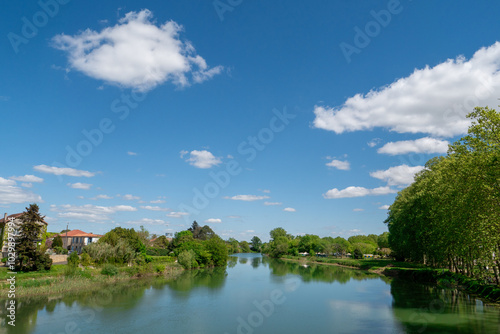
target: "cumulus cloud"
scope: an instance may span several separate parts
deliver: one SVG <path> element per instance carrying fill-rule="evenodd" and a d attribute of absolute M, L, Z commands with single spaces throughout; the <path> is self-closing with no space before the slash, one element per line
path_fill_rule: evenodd
<path fill-rule="evenodd" d="M 283 211 L 290 212 L 296 212 L 296 209 L 289 207 L 285 208 L 284 207 Z"/>
<path fill-rule="evenodd" d="M 273 206 L 282 205 L 282 203 L 280 202 L 270 202 L 266 201 L 265 203 L 264 201 L 264 205 L 269 206 Z"/>
<path fill-rule="evenodd" d="M 38 165 L 33 167 L 33 169 L 40 172 L 52 174 L 57 175 L 61 175 L 77 177 L 92 177 L 97 173 L 81 170 L 79 170 L 71 168 L 63 168 L 51 166 L 43 165 Z"/>
<path fill-rule="evenodd" d="M 78 189 L 89 190 L 91 188 L 92 184 L 84 183 L 76 182 L 78 183 L 69 183 L 66 185 L 74 189 Z"/>
<path fill-rule="evenodd" d="M 351 186 L 341 190 L 335 188 L 328 191 L 322 196 L 327 199 L 348 198 L 369 196 L 384 195 L 394 193 L 398 192 L 397 191 L 388 187 L 381 187 L 370 189 L 362 187 Z"/>
<path fill-rule="evenodd" d="M 150 203 L 155 204 L 159 204 L 167 202 L 164 200 L 159 199 L 157 200 L 151 200 Z"/>
<path fill-rule="evenodd" d="M 372 91 L 365 95 L 358 94 L 347 99 L 341 107 L 315 106 L 314 111 L 315 115 L 314 126 L 318 128 L 333 131 L 339 134 L 348 131 L 368 130 L 377 127 L 386 128 L 401 133 L 425 133 L 435 136 L 450 137 L 466 133 L 471 121 L 464 116 L 473 110 L 474 106 L 483 105 L 494 106 L 498 104 L 496 92 L 500 89 L 500 41 L 491 46 L 478 50 L 468 62 L 463 56 L 448 60 L 433 67 L 426 67 L 422 69 L 415 69 L 411 75 L 397 80 L 391 84 Z"/>
<path fill-rule="evenodd" d="M 407 165 L 403 164 L 403 165 L 392 167 L 386 170 L 380 170 L 370 173 L 370 176 L 381 180 L 386 181 L 389 186 L 404 186 L 410 184 L 414 181 L 414 175 L 425 168 L 424 166 L 419 166 L 411 167 Z"/>
<path fill-rule="evenodd" d="M 145 225 L 168 225 L 168 222 L 165 221 L 160 219 L 143 218 L 139 220 L 133 220 L 125 222 L 125 224 L 134 225 L 140 225 L 138 226 Z"/>
<path fill-rule="evenodd" d="M 147 91 L 167 81 L 171 82 L 178 86 L 186 86 L 192 83 L 200 83 L 218 74 L 223 70 L 222 66 L 210 68 L 203 57 L 196 54 L 195 49 L 189 41 L 182 41 L 179 35 L 183 28 L 173 20 L 160 25 L 155 24 L 152 12 L 146 9 L 137 12 L 129 12 L 114 26 L 98 31 L 87 29 L 73 36 L 62 34 L 56 36 L 52 39 L 54 47 L 66 52 L 70 68 L 77 70 L 92 78 L 105 81 L 109 83 L 142 91 Z"/>
<path fill-rule="evenodd" d="M 394 142 L 390 142 L 386 144 L 377 150 L 378 153 L 393 155 L 413 153 L 447 153 L 449 141 L 441 140 L 429 137 L 426 137 L 415 140 L 411 140 Z"/>
<path fill-rule="evenodd" d="M 166 216 L 174 218 L 180 218 L 184 216 L 188 216 L 190 214 L 186 212 L 171 212 L 167 214 L 166 215 Z"/>
<path fill-rule="evenodd" d="M 336 168 L 340 170 L 349 170 L 350 168 L 350 163 L 347 161 L 342 161 L 333 159 L 331 162 L 327 163 L 326 162 L 326 166 Z"/>
<path fill-rule="evenodd" d="M 204 223 L 211 224 L 218 223 L 222 223 L 222 220 L 218 218 L 210 218 L 206 220 L 205 219 Z"/>
<path fill-rule="evenodd" d="M 391 205 L 383 205 L 379 207 L 379 209 L 384 210 L 388 210 L 390 206 Z"/>
<path fill-rule="evenodd" d="M 110 216 L 117 212 L 130 212 L 137 211 L 137 208 L 130 206 L 125 205 L 111 206 L 108 207 L 104 206 L 97 206 L 89 204 L 79 206 L 67 204 L 68 205 L 59 205 L 61 206 L 52 205 L 50 210 L 58 213 L 58 217 L 67 219 L 82 220 L 92 222 L 103 222 L 111 219 Z"/>
<path fill-rule="evenodd" d="M 125 194 L 127 195 L 123 195 L 122 198 L 125 200 L 140 200 L 140 197 L 139 196 L 135 196 L 130 194 Z"/>
<path fill-rule="evenodd" d="M 43 202 L 41 196 L 34 193 L 25 189 L 18 187 L 16 181 L 7 179 L 0 177 L 0 204 L 12 204 L 30 202 Z"/>
<path fill-rule="evenodd" d="M 382 139 L 380 138 L 375 138 L 373 139 L 369 142 L 367 144 L 368 146 L 373 148 L 373 147 L 377 146 L 381 141 L 382 143 Z"/>
<path fill-rule="evenodd" d="M 140 206 L 141 210 L 142 209 L 153 211 L 168 211 L 171 209 L 167 208 L 162 208 L 158 206 Z"/>
<path fill-rule="evenodd" d="M 227 199 L 244 201 L 255 201 L 267 199 L 271 198 L 268 196 L 250 195 L 234 195 L 236 196 L 229 197 L 227 196 L 223 198 Z"/>
<path fill-rule="evenodd" d="M 93 200 L 106 199 L 111 199 L 114 197 L 103 194 L 101 194 L 96 196 L 92 198 L 89 198 Z"/>
<path fill-rule="evenodd" d="M 136 152 L 128 151 L 127 154 L 131 156 L 137 156 L 137 153 Z"/>
<path fill-rule="evenodd" d="M 207 169 L 222 163 L 222 161 L 220 158 L 216 157 L 210 152 L 206 150 L 198 151 L 199 150 L 194 150 L 190 152 L 186 151 L 180 151 L 180 155 L 182 159 L 186 154 L 189 154 L 189 158 L 184 161 L 188 162 L 191 165 L 195 167 L 203 169 Z"/>
<path fill-rule="evenodd" d="M 21 182 L 34 183 L 40 183 L 44 181 L 44 179 L 33 175 L 25 175 L 23 176 L 11 176 L 9 179 Z"/>

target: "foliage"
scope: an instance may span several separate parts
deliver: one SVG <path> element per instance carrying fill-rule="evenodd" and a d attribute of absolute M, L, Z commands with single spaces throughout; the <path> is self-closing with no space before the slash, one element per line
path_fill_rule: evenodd
<path fill-rule="evenodd" d="M 92 264 L 92 260 L 89 254 L 87 253 L 82 253 L 80 257 L 80 261 L 81 265 L 87 267 L 85 266 L 90 266 Z"/>
<path fill-rule="evenodd" d="M 363 257 L 363 252 L 359 247 L 355 247 L 353 252 L 352 255 L 354 259 L 362 259 Z"/>
<path fill-rule="evenodd" d="M 144 245 L 148 245 L 149 243 L 150 237 L 150 233 L 141 225 L 139 230 L 136 232 L 139 239 Z"/>
<path fill-rule="evenodd" d="M 105 264 L 101 271 L 101 274 L 109 276 L 113 276 L 117 275 L 119 271 L 117 267 L 115 265 L 109 264 Z"/>
<path fill-rule="evenodd" d="M 50 247 L 54 248 L 57 247 L 61 247 L 62 249 L 63 245 L 63 241 L 61 236 L 59 235 L 55 236 L 52 242 L 52 246 Z"/>
<path fill-rule="evenodd" d="M 185 250 L 181 252 L 178 256 L 178 263 L 185 269 L 189 269 L 193 268 L 198 267 L 198 264 L 196 260 L 196 256 L 195 252 L 191 249 L 192 250 Z"/>
<path fill-rule="evenodd" d="M 78 264 L 80 260 L 78 255 L 76 251 L 72 251 L 67 260 L 69 266 L 74 266 L 74 267 L 78 266 Z"/>
<path fill-rule="evenodd" d="M 146 253 L 146 247 L 142 240 L 140 236 L 133 228 L 127 229 L 121 227 L 117 227 L 112 230 L 108 232 L 102 237 L 99 239 L 98 243 L 102 244 L 106 243 L 114 247 L 116 247 L 119 243 L 124 242 L 136 253 Z"/>
<path fill-rule="evenodd" d="M 38 223 L 43 221 L 43 218 L 40 214 L 38 205 L 34 204 L 30 204 L 30 205 L 20 218 L 22 222 L 20 229 L 20 235 L 16 241 L 17 245 L 16 246 L 17 257 L 15 261 L 15 271 L 29 271 L 50 270 L 52 263 L 52 261 L 48 255 L 41 252 L 37 247 L 37 241 L 40 237 L 42 232 L 42 226 Z"/>
<path fill-rule="evenodd" d="M 211 258 L 214 266 L 225 266 L 227 263 L 228 255 L 228 251 L 224 241 L 219 237 L 215 236 L 205 242 L 207 251 L 211 254 Z"/>
<path fill-rule="evenodd" d="M 102 242 L 93 243 L 84 247 L 83 252 L 88 253 L 93 262 L 97 264 L 109 263 L 113 263 L 122 264 L 129 263 L 134 260 L 136 256 L 136 252 L 132 249 L 129 243 L 125 240 L 118 240 L 114 246 L 108 243 L 100 243 Z"/>
<path fill-rule="evenodd" d="M 254 236 L 251 240 L 251 250 L 255 252 L 261 252 L 262 246 L 262 242 L 260 238 L 256 236 Z"/>
<path fill-rule="evenodd" d="M 169 241 L 166 237 L 166 236 L 163 235 L 155 239 L 152 245 L 153 248 L 166 249 L 168 246 L 170 242 Z"/>
<path fill-rule="evenodd" d="M 204 240 L 208 240 L 216 235 L 214 231 L 207 225 L 201 227 L 195 220 L 192 225 L 188 230 L 188 231 L 192 232 L 194 240 L 195 239 Z"/>
<path fill-rule="evenodd" d="M 146 249 L 146 255 L 155 256 L 165 256 L 169 255 L 171 251 L 168 249 L 160 248 L 156 248 L 150 247 Z"/>
<path fill-rule="evenodd" d="M 247 241 L 242 241 L 239 243 L 239 247 L 242 253 L 249 253 L 251 252 L 250 245 Z"/>
<path fill-rule="evenodd" d="M 53 247 L 54 252 L 57 254 L 68 254 L 68 250 L 64 248 L 60 247 L 56 246 L 58 247 Z"/>
<path fill-rule="evenodd" d="M 467 116 L 473 120 L 467 135 L 449 147 L 447 156 L 430 159 L 426 164 L 426 168 L 416 176 L 413 184 L 399 192 L 388 213 L 387 223 L 390 231 L 389 240 L 391 248 L 399 258 L 448 268 L 454 272 L 481 279 L 494 279 L 500 286 L 500 258 L 493 254 L 499 254 L 500 248 L 500 185 L 500 113 L 492 109 L 479 107 Z"/>

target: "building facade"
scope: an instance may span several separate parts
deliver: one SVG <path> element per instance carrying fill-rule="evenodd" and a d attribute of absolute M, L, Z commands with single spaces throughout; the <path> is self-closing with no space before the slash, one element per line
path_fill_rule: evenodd
<path fill-rule="evenodd" d="M 63 248 L 69 251 L 75 251 L 79 254 L 81 254 L 83 247 L 99 240 L 103 236 L 91 233 L 87 233 L 83 231 L 76 229 L 77 230 L 72 230 L 58 235 L 61 236 L 63 243 Z"/>
<path fill-rule="evenodd" d="M 22 223 L 21 216 L 25 213 L 17 213 L 9 216 L 5 213 L 4 218 L 0 219 L 0 223 L 1 237 L 0 242 L 2 257 L 7 257 L 8 253 L 7 238 L 8 240 L 8 232 L 6 227 L 8 222 L 11 220 L 15 227 L 16 231 L 16 236 L 19 232 Z M 44 221 L 42 221 L 37 223 L 42 226 L 41 231 L 39 236 L 39 240 L 37 242 L 39 247 L 43 241 L 43 237 L 47 230 L 47 226 L 48 224 Z"/>

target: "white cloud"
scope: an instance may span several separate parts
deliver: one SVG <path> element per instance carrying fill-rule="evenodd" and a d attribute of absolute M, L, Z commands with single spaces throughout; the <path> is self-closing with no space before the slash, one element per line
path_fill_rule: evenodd
<path fill-rule="evenodd" d="M 180 218 L 184 216 L 188 216 L 190 214 L 186 212 L 171 212 L 167 214 L 166 215 L 166 216 L 174 218 Z"/>
<path fill-rule="evenodd" d="M 217 218 L 212 218 L 205 220 L 204 223 L 211 224 L 218 223 L 222 223 L 222 220 Z"/>
<path fill-rule="evenodd" d="M 34 183 L 40 183 L 44 181 L 44 179 L 33 175 L 26 175 L 22 176 L 11 176 L 10 179 L 13 180 L 21 182 Z"/>
<path fill-rule="evenodd" d="M 496 92 L 500 89 L 500 41 L 491 46 L 478 50 L 468 62 L 463 56 L 448 60 L 431 68 L 417 69 L 411 74 L 377 90 L 372 90 L 366 95 L 358 94 L 347 99 L 343 105 L 335 108 L 320 106 L 315 106 L 314 110 L 315 116 L 314 127 L 341 133 L 348 131 L 368 130 L 377 127 L 382 127 L 401 133 L 425 133 L 437 136 L 450 137 L 466 133 L 471 121 L 464 116 L 473 110 L 474 106 L 494 106 L 498 104 Z"/>
<path fill-rule="evenodd" d="M 58 213 L 58 217 L 67 219 L 82 220 L 92 222 L 101 222 L 109 220 L 111 215 L 117 212 L 130 212 L 137 211 L 137 208 L 130 206 L 122 205 L 106 207 L 104 206 L 97 206 L 88 204 L 81 206 L 66 204 L 68 205 L 61 205 L 59 206 L 53 205 L 50 210 Z"/>
<path fill-rule="evenodd" d="M 143 91 L 147 91 L 165 82 L 169 81 L 179 86 L 187 86 L 192 82 L 199 83 L 209 79 L 223 70 L 222 66 L 209 68 L 203 58 L 197 54 L 194 48 L 189 41 L 183 41 L 178 37 L 183 28 L 174 21 L 169 21 L 159 26 L 154 23 L 152 11 L 144 9 L 139 12 L 129 12 L 114 26 L 105 28 L 99 32 L 87 29 L 74 36 L 62 34 L 53 37 L 54 48 L 66 51 L 70 67 L 90 77 L 110 83 Z"/>
<path fill-rule="evenodd" d="M 412 153 L 447 153 L 449 141 L 441 140 L 429 137 L 425 137 L 415 140 L 411 140 L 394 142 L 390 142 L 386 144 L 382 147 L 377 150 L 378 153 L 393 155 Z"/>
<path fill-rule="evenodd" d="M 350 163 L 347 161 L 342 161 L 333 159 L 331 162 L 327 163 L 326 162 L 326 166 L 336 168 L 340 170 L 349 170 L 350 168 Z"/>
<path fill-rule="evenodd" d="M 20 188 L 14 180 L 11 180 L 0 177 L 0 204 L 9 204 L 31 202 L 43 202 L 41 196 L 34 193 L 25 189 Z"/>
<path fill-rule="evenodd" d="M 153 211 L 168 211 L 171 209 L 167 208 L 162 208 L 158 206 L 140 206 L 141 210 L 142 209 Z"/>
<path fill-rule="evenodd" d="M 40 172 L 52 174 L 57 175 L 62 175 L 78 177 L 92 177 L 97 173 L 81 170 L 79 170 L 71 168 L 63 168 L 44 165 L 38 165 L 33 167 L 33 169 Z"/>
<path fill-rule="evenodd" d="M 367 144 L 368 146 L 373 148 L 374 147 L 378 145 L 382 140 L 381 138 L 375 138 L 373 139 L 369 142 Z"/>
<path fill-rule="evenodd" d="M 125 200 L 140 200 L 140 197 L 139 196 L 135 196 L 130 194 L 125 194 L 127 195 L 123 195 L 122 198 Z"/>
<path fill-rule="evenodd" d="M 324 198 L 328 199 L 345 198 L 362 197 L 371 195 L 375 196 L 376 195 L 384 195 L 398 192 L 388 187 L 381 187 L 370 189 L 362 187 L 351 186 L 341 190 L 335 188 L 327 191 L 323 196 Z"/>
<path fill-rule="evenodd" d="M 244 201 L 254 201 L 266 199 L 271 198 L 268 196 L 250 195 L 234 195 L 236 196 L 229 197 L 227 196 L 223 198 L 227 199 Z"/>
<path fill-rule="evenodd" d="M 410 184 L 414 181 L 414 175 L 425 168 L 424 166 L 419 166 L 411 167 L 404 164 L 399 166 L 392 167 L 386 170 L 380 170 L 370 173 L 370 176 L 387 182 L 389 186 L 402 186 Z"/>
<path fill-rule="evenodd" d="M 353 212 L 361 212 L 365 210 L 361 208 L 355 208 L 354 210 L 353 208 Z"/>
<path fill-rule="evenodd" d="M 136 152 L 128 151 L 127 154 L 131 156 L 137 156 L 137 153 Z"/>
<path fill-rule="evenodd" d="M 271 193 L 271 191 L 267 189 L 262 190 L 263 193 Z"/>
<path fill-rule="evenodd" d="M 383 205 L 379 207 L 379 209 L 384 210 L 388 210 L 390 206 L 391 205 Z"/>
<path fill-rule="evenodd" d="M 27 188 L 32 188 L 33 186 L 33 184 L 31 183 L 21 183 L 21 186 Z"/>
<path fill-rule="evenodd" d="M 134 220 L 125 222 L 125 224 L 134 225 L 140 225 L 138 226 L 145 225 L 169 225 L 168 222 L 164 221 L 165 220 L 157 219 L 143 218 L 139 220 Z"/>
<path fill-rule="evenodd" d="M 91 188 L 92 184 L 84 183 L 76 182 L 78 183 L 69 183 L 66 185 L 74 189 L 78 189 L 89 190 Z"/>
<path fill-rule="evenodd" d="M 242 217 L 238 215 L 231 215 L 226 218 L 235 219 L 239 219 Z"/>
<path fill-rule="evenodd" d="M 282 202 L 266 202 L 268 201 L 264 202 L 264 205 L 269 206 L 273 206 L 282 205 Z"/>
<path fill-rule="evenodd" d="M 111 199 L 114 197 L 103 194 L 101 194 L 96 196 L 92 198 L 89 198 L 93 200 L 106 199 Z"/>
<path fill-rule="evenodd" d="M 296 209 L 289 207 L 285 208 L 284 207 L 283 211 L 290 212 L 296 212 Z"/>
<path fill-rule="evenodd" d="M 153 204 L 159 204 L 167 202 L 164 200 L 159 199 L 157 200 L 151 200 L 150 203 Z"/>
<path fill-rule="evenodd" d="M 190 152 L 184 151 L 179 152 L 182 159 L 189 152 L 189 158 L 185 161 L 190 163 L 189 164 L 198 168 L 206 169 L 220 164 L 222 161 L 221 159 L 216 157 L 210 152 L 206 150 L 198 151 L 199 150 L 194 150 Z"/>

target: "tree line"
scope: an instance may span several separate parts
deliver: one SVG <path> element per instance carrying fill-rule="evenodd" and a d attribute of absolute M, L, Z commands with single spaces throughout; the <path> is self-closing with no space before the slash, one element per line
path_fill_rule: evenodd
<path fill-rule="evenodd" d="M 413 183 L 398 193 L 394 202 L 390 207 L 385 222 L 390 230 L 389 242 L 398 259 L 419 262 L 438 267 L 446 267 L 453 271 L 472 277 L 494 281 L 500 286 L 500 113 L 487 107 L 478 107 L 467 116 L 472 122 L 467 135 L 451 145 L 446 156 L 436 157 L 427 162 L 424 170 L 417 174 Z"/>

